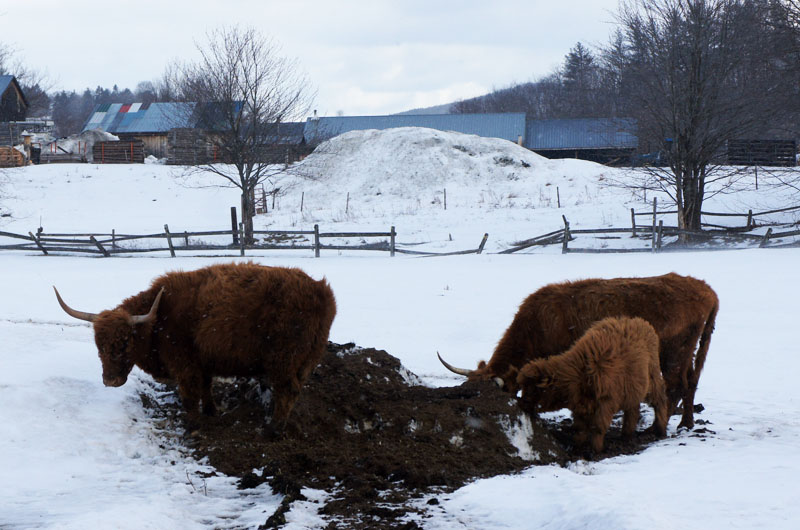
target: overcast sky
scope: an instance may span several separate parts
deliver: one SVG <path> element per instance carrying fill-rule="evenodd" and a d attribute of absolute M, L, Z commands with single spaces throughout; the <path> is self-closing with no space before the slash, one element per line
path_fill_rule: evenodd
<path fill-rule="evenodd" d="M 137 82 L 158 79 L 172 58 L 196 58 L 196 43 L 205 40 L 206 31 L 220 25 L 252 25 L 281 44 L 284 56 L 297 59 L 317 91 L 315 107 L 321 115 L 360 115 L 387 114 L 469 98 L 515 83 L 535 80 L 553 71 L 578 41 L 591 46 L 608 42 L 619 0 L 159 0 L 92 0 L 0 0 L 0 42 L 13 46 L 32 67 L 46 73 L 57 89 L 78 90 L 99 86 L 135 89 Z"/>

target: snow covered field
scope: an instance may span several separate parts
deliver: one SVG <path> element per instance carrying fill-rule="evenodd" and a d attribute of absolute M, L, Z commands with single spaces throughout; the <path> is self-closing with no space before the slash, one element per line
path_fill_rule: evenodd
<path fill-rule="evenodd" d="M 795 381 L 800 364 L 795 329 L 800 289 L 795 281 L 800 249 L 613 255 L 561 255 L 554 249 L 513 256 L 491 254 L 438 258 L 389 257 L 384 253 L 323 253 L 323 258 L 266 251 L 248 258 L 269 265 L 299 266 L 316 278 L 328 277 L 339 305 L 330 340 L 385 349 L 431 385 L 459 384 L 436 360 L 437 349 L 456 365 L 471 366 L 488 356 L 525 296 L 546 283 L 588 277 L 647 276 L 673 271 L 704 279 L 717 291 L 722 305 L 696 399 L 706 410 L 695 417 L 710 422 L 703 438 L 676 431 L 677 416 L 670 421 L 669 437 L 637 455 L 559 467 L 532 467 L 518 475 L 479 480 L 439 500 L 418 523 L 429 529 L 513 528 L 623 528 L 627 529 L 718 528 L 797 528 L 800 518 L 796 484 L 800 473 L 800 394 Z M 118 257 L 110 259 L 0 252 L 0 488 L 0 528 L 160 528 L 256 528 L 281 502 L 266 486 L 238 491 L 233 480 L 192 459 L 177 437 L 144 413 L 138 392 L 153 392 L 138 369 L 122 388 L 104 388 L 90 326 L 67 317 L 56 304 L 51 285 L 56 285 L 71 305 L 90 312 L 112 307 L 164 272 L 241 259 L 237 257 Z M 618 171 L 579 161 L 545 162 L 531 158 L 534 182 L 507 192 L 497 206 L 477 202 L 495 172 L 460 187 L 447 181 L 449 210 L 420 197 L 442 187 L 442 181 L 412 183 L 400 190 L 382 190 L 367 203 L 351 202 L 352 216 L 342 214 L 347 190 L 361 190 L 368 171 L 353 163 L 352 181 L 338 176 L 338 183 L 304 183 L 307 200 L 317 195 L 327 198 L 300 215 L 287 194 L 275 215 L 258 219 L 262 226 L 287 227 L 290 222 L 377 229 L 394 223 L 411 238 L 450 249 L 475 247 L 484 231 L 504 233 L 492 249 L 558 228 L 561 212 L 553 202 L 526 207 L 547 180 L 572 183 L 586 191 L 586 199 L 569 199 L 570 222 L 596 226 L 598 220 L 624 226 L 635 196 L 595 185 L 597 175 Z M 106 230 L 156 232 L 167 222 L 173 230 L 216 229 L 229 225 L 229 207 L 239 202 L 235 190 L 187 189 L 169 177 L 174 169 L 156 165 L 132 166 L 63 165 L 6 171 L 3 206 L 15 214 L 0 229 L 24 234 L 42 224 L 49 231 Z M 786 205 L 787 196 L 763 189 L 714 198 L 714 209 L 737 211 Z M 317 528 L 325 524 L 317 512 L 325 492 L 303 491 L 310 501 L 296 504 L 287 516 L 289 529 Z M 371 156 L 398 159 L 394 175 L 421 161 L 385 147 Z M 478 147 L 461 142 L 480 159 Z"/>

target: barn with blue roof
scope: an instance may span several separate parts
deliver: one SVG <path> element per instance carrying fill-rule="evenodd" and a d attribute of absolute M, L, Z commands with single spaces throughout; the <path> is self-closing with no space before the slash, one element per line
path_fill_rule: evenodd
<path fill-rule="evenodd" d="M 304 132 L 306 141 L 313 144 L 350 131 L 373 129 L 381 130 L 399 127 L 421 127 L 508 140 L 549 158 L 578 158 L 602 163 L 627 164 L 638 145 L 635 120 L 628 118 L 603 118 L 542 120 L 528 119 L 525 113 L 486 113 L 482 114 L 441 114 L 362 116 L 315 117 L 307 119 Z"/>
<path fill-rule="evenodd" d="M 172 103 L 109 103 L 97 105 L 83 127 L 83 131 L 98 129 L 116 135 L 124 142 L 137 139 L 143 141 L 146 154 L 162 158 L 168 156 L 168 135 L 172 129 L 192 129 L 197 127 L 203 113 L 198 111 L 199 107 L 196 103 Z"/>
<path fill-rule="evenodd" d="M 304 133 L 307 143 L 318 142 L 354 130 L 376 129 L 381 130 L 400 127 L 422 127 L 445 131 L 451 131 L 487 137 L 501 138 L 520 144 L 524 139 L 526 124 L 526 117 L 524 113 L 488 113 L 486 114 L 443 114 L 409 115 L 353 116 L 309 118 L 306 123 Z"/>

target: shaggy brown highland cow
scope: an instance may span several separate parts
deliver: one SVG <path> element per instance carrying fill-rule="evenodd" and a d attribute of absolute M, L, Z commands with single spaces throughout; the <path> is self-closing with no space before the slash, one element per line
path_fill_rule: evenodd
<path fill-rule="evenodd" d="M 680 426 L 690 428 L 694 425 L 693 414 L 695 392 L 706 357 L 719 305 L 716 293 L 703 281 L 691 277 L 671 273 L 661 276 L 637 278 L 593 279 L 546 285 L 527 297 L 521 305 L 511 324 L 499 342 L 490 360 L 480 362 L 476 370 L 456 368 L 442 361 L 448 369 L 474 380 L 491 380 L 512 393 L 517 393 L 516 372 L 530 360 L 544 358 L 564 352 L 596 322 L 607 317 L 642 317 L 654 327 L 660 340 L 660 364 L 667 390 L 670 413 L 674 410 L 679 400 L 683 399 L 683 413 Z"/>
<path fill-rule="evenodd" d="M 277 430 L 283 427 L 304 383 L 325 352 L 329 331 L 336 313 L 334 294 L 325 280 L 315 281 L 299 269 L 261 266 L 253 263 L 215 265 L 188 272 L 171 272 L 155 279 L 150 288 L 125 300 L 116 308 L 95 314 L 73 310 L 63 302 L 57 290 L 56 295 L 63 309 L 73 317 L 93 322 L 96 343 L 103 368 L 103 382 L 108 386 L 122 386 L 134 365 L 155 377 L 176 381 L 184 407 L 193 419 L 201 402 L 204 414 L 212 415 L 216 411 L 211 390 L 213 376 L 267 376 L 273 388 L 272 427 Z"/>
<path fill-rule="evenodd" d="M 615 413 L 621 409 L 624 413 L 622 432 L 624 436 L 633 436 L 640 417 L 639 404 L 646 400 L 656 410 L 653 431 L 660 437 L 665 436 L 668 416 L 665 388 L 660 369 L 658 353 L 659 342 L 657 334 L 651 325 L 641 318 L 607 318 L 596 323 L 566 352 L 543 359 L 532 360 L 522 368 L 517 377 L 517 383 L 521 389 L 520 406 L 530 414 L 569 408 L 573 414 L 576 445 L 585 445 L 588 438 L 593 452 L 598 453 L 603 450 L 603 440 Z"/>

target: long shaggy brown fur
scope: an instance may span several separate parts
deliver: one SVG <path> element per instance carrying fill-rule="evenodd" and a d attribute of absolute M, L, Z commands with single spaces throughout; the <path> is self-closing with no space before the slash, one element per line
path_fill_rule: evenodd
<path fill-rule="evenodd" d="M 593 451 L 602 452 L 603 439 L 615 413 L 621 409 L 624 413 L 622 432 L 625 437 L 634 433 L 639 420 L 639 404 L 646 400 L 655 409 L 654 433 L 663 437 L 666 433 L 668 415 L 665 388 L 660 370 L 658 353 L 659 339 L 653 327 L 641 318 L 607 318 L 596 323 L 567 351 L 561 354 L 529 362 L 519 372 L 517 382 L 521 389 L 520 406 L 531 414 L 568 408 L 573 412 L 573 420 L 577 431 L 575 443 L 582 446 L 589 439 Z"/>
<path fill-rule="evenodd" d="M 155 279 L 149 289 L 125 300 L 117 308 L 102 312 L 94 323 L 95 339 L 103 366 L 103 381 L 112 386 L 123 385 L 134 364 L 155 377 L 174 380 L 178 385 L 183 404 L 190 413 L 196 413 L 200 401 L 204 413 L 213 414 L 215 410 L 211 392 L 212 376 L 268 376 L 273 388 L 273 425 L 283 426 L 299 394 L 302 386 L 325 352 L 329 331 L 336 313 L 334 294 L 325 280 L 315 281 L 299 269 L 261 266 L 253 263 L 215 265 L 188 272 L 171 272 Z M 164 291 L 154 322 L 135 325 L 129 324 L 129 315 L 147 313 L 162 287 Z"/>
<path fill-rule="evenodd" d="M 670 273 L 662 276 L 637 278 L 593 279 L 547 285 L 526 298 L 500 341 L 488 363 L 482 361 L 471 378 L 489 380 L 500 376 L 509 391 L 516 392 L 516 371 L 530 360 L 544 358 L 564 352 L 596 322 L 607 317 L 641 317 L 653 326 L 660 340 L 660 363 L 668 394 L 670 413 L 674 410 L 679 400 L 683 399 L 683 413 L 680 426 L 691 428 L 693 424 L 694 396 L 707 353 L 719 305 L 717 294 L 704 282 L 692 277 Z"/>

